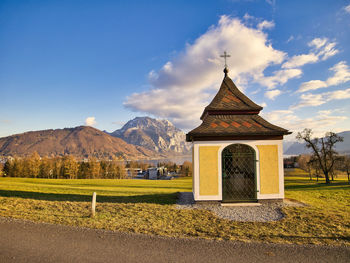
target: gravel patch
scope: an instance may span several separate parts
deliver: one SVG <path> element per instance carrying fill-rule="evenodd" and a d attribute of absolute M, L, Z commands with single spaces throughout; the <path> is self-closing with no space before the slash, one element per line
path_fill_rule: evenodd
<path fill-rule="evenodd" d="M 211 211 L 219 217 L 222 218 L 234 221 L 247 222 L 265 222 L 281 220 L 285 216 L 282 212 L 281 208 L 285 206 L 302 206 L 306 205 L 295 200 L 286 200 L 283 202 L 273 202 L 263 203 L 259 206 L 223 206 L 219 203 L 195 203 L 192 192 L 180 192 L 178 196 L 177 208 L 182 209 L 203 209 Z"/>

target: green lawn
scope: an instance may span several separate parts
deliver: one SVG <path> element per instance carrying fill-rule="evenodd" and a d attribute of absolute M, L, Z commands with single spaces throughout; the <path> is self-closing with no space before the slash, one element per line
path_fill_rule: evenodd
<path fill-rule="evenodd" d="M 176 192 L 192 191 L 192 183 L 191 178 L 187 178 L 174 180 L 142 180 L 120 179 L 76 179 L 72 180 L 62 179 L 43 179 L 21 178 L 0 178 L 0 196 L 27 198 L 39 200 L 58 201 L 78 201 L 82 202 L 91 200 L 92 193 L 97 192 L 97 198 L 98 202 L 137 203 L 146 203 L 173 204 L 176 200 Z"/>
<path fill-rule="evenodd" d="M 307 177 L 295 176 L 286 176 L 286 197 L 309 204 L 305 207 L 286 207 L 282 210 L 286 215 L 285 219 L 275 222 L 262 223 L 256 222 L 233 222 L 218 218 L 209 211 L 201 210 L 178 210 L 174 204 L 176 200 L 176 192 L 185 191 L 191 191 L 191 178 L 178 179 L 169 181 L 131 180 L 66 180 L 46 179 L 0 178 L 0 216 L 29 219 L 28 220 L 129 232 L 143 233 L 176 237 L 199 237 L 203 238 L 233 240 L 248 242 L 269 242 L 284 243 L 350 245 L 350 185 L 344 180 L 338 180 L 329 186 L 322 183 L 310 182 Z M 97 213 L 95 218 L 90 218 L 90 204 L 92 191 L 97 191 Z"/>

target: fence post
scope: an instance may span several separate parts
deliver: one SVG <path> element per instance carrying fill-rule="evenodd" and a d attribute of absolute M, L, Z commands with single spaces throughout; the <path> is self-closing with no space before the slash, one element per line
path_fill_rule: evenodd
<path fill-rule="evenodd" d="M 95 213 L 96 203 L 96 192 L 93 192 L 92 203 L 92 208 L 91 206 L 92 212 L 91 216 L 94 217 L 95 217 Z"/>

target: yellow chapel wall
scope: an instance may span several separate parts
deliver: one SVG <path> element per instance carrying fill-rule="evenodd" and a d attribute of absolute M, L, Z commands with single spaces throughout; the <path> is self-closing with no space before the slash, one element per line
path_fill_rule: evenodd
<path fill-rule="evenodd" d="M 280 186 L 279 169 L 279 162 L 278 145 L 257 145 L 259 152 L 259 159 L 260 181 L 260 195 L 269 194 L 280 194 L 279 184 Z"/>
<path fill-rule="evenodd" d="M 218 151 L 221 146 L 200 146 L 199 149 L 199 195 L 204 196 L 217 196 L 219 193 L 219 184 L 218 171 L 219 167 L 218 162 Z"/>

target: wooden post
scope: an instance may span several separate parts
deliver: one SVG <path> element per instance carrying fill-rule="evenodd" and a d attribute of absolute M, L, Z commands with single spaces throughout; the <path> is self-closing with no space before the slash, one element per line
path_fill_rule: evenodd
<path fill-rule="evenodd" d="M 93 192 L 92 203 L 92 208 L 91 206 L 92 212 L 91 216 L 94 217 L 95 217 L 95 213 L 96 203 L 96 192 Z"/>

